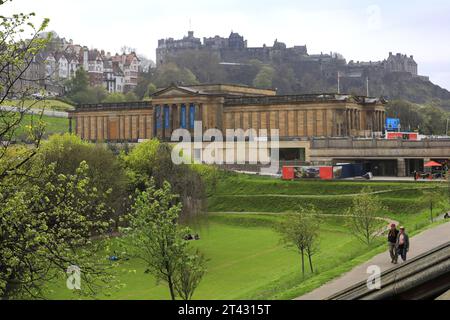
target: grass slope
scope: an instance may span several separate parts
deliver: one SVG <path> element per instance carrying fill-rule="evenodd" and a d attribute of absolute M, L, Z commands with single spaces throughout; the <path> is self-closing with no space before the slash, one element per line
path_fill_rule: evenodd
<path fill-rule="evenodd" d="M 64 111 L 73 110 L 74 106 L 70 104 L 64 102 L 60 100 L 53 99 L 39 100 L 33 100 L 24 100 L 22 105 L 21 101 L 9 100 L 4 101 L 2 105 L 7 106 L 20 106 L 25 108 L 40 109 L 44 108 L 47 110 Z"/>
<path fill-rule="evenodd" d="M 216 186 L 209 191 L 208 209 L 212 212 L 272 212 L 276 213 L 294 211 L 300 206 L 313 205 L 326 214 L 345 214 L 352 201 L 353 197 L 360 193 L 364 187 L 370 187 L 373 192 L 382 192 L 377 195 L 387 209 L 380 214 L 395 218 L 400 215 L 407 215 L 421 212 L 429 206 L 429 202 L 425 200 L 424 193 L 433 189 L 440 190 L 446 192 L 447 185 L 442 183 L 404 182 L 365 182 L 343 181 L 286 181 L 265 177 L 230 174 L 222 173 Z"/>
<path fill-rule="evenodd" d="M 45 116 L 42 116 L 41 120 L 45 123 L 45 128 L 44 137 L 47 137 L 53 134 L 62 133 L 68 132 L 69 128 L 69 120 L 66 118 L 61 118 Z M 26 127 L 31 125 L 40 119 L 40 116 L 26 114 L 24 117 L 20 125 L 15 132 L 15 137 L 24 139 L 27 135 Z"/>
<path fill-rule="evenodd" d="M 201 234 L 201 240 L 192 244 L 201 250 L 209 260 L 207 273 L 195 295 L 194 299 L 292 299 L 310 291 L 362 263 L 386 249 L 383 238 L 369 248 L 356 240 L 350 233 L 342 217 L 325 218 L 320 235 L 320 251 L 314 257 L 316 273 L 312 274 L 308 271 L 306 278 L 302 278 L 300 268 L 300 256 L 292 249 L 285 248 L 279 241 L 279 236 L 273 228 L 284 216 L 277 213 L 295 210 L 296 206 L 306 203 L 313 203 L 325 213 L 343 213 L 351 203 L 351 198 L 366 186 L 370 186 L 373 191 L 390 191 L 379 195 L 388 210 L 384 214 L 399 221 L 407 227 L 411 235 L 430 225 L 429 218 L 428 203 L 424 195 L 423 187 L 431 188 L 444 187 L 437 184 L 405 183 L 336 182 L 304 181 L 285 182 L 277 179 L 221 173 L 217 185 L 209 188 L 210 196 L 208 202 L 210 211 L 223 211 L 224 213 L 210 215 L 208 223 L 195 228 Z M 144 272 L 146 267 L 138 260 L 121 261 L 117 266 L 117 279 L 125 285 L 119 290 L 99 295 L 98 299 L 169 299 L 169 292 L 163 284 L 156 285 L 154 279 Z M 58 282 L 49 285 L 54 292 L 48 297 L 54 299 L 69 299 L 76 298 L 65 286 L 65 279 L 61 278 Z M 448 204 L 435 204 L 435 213 L 441 213 Z M 253 212 L 259 214 L 229 214 L 225 212 Z M 111 240 L 111 253 L 116 245 L 116 240 Z"/>
<path fill-rule="evenodd" d="M 294 250 L 285 248 L 279 241 L 279 236 L 268 223 L 272 225 L 282 217 L 272 215 L 258 216 L 215 215 L 209 218 L 209 223 L 198 230 L 201 236 L 201 240 L 192 244 L 197 247 L 209 258 L 208 271 L 194 297 L 196 299 L 220 299 L 275 298 L 277 294 L 288 288 L 299 285 L 304 281 L 314 279 L 309 270 L 306 279 L 302 279 L 300 268 L 300 257 Z M 348 232 L 342 222 L 331 219 L 323 223 L 320 239 L 321 252 L 314 257 L 315 268 L 322 272 L 338 267 L 345 262 L 362 254 L 366 251 L 366 247 L 355 240 Z M 162 285 L 156 285 L 153 277 L 145 273 L 145 266 L 139 261 L 135 259 L 121 263 L 117 266 L 118 278 L 125 286 L 120 290 L 99 296 L 100 299 L 170 299 L 167 288 Z M 52 285 L 53 292 L 49 298 L 54 299 L 66 299 L 77 298 L 71 292 L 64 287 L 65 280 L 61 279 L 57 284 Z"/>

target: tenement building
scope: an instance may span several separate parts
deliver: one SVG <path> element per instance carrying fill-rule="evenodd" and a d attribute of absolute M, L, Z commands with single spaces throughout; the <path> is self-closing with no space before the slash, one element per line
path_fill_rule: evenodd
<path fill-rule="evenodd" d="M 245 131 L 252 129 L 259 133 L 261 129 L 267 129 L 269 136 L 275 128 L 279 133 L 281 156 L 289 160 L 308 161 L 309 151 L 308 137 L 372 137 L 382 135 L 385 119 L 385 103 L 382 99 L 338 94 L 277 95 L 276 91 L 229 84 L 209 84 L 185 87 L 173 85 L 157 92 L 153 95 L 151 101 L 86 105 L 80 105 L 70 113 L 70 129 L 85 140 L 100 142 L 137 142 L 154 138 L 170 141 L 173 131 L 177 129 L 186 129 L 193 133 L 196 122 L 202 121 L 202 135 L 209 129 L 220 129 L 225 138 L 227 129 L 241 129 Z"/>

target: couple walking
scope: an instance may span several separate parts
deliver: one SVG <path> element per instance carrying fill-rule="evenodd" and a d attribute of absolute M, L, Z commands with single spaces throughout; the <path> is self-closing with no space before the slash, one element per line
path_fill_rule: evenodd
<path fill-rule="evenodd" d="M 398 263 L 398 257 L 400 256 L 404 262 L 407 260 L 407 254 L 409 250 L 409 238 L 406 232 L 404 227 L 400 227 L 400 230 L 397 230 L 396 224 L 392 224 L 388 234 L 388 239 L 389 251 L 391 258 L 391 263 L 396 264 Z"/>

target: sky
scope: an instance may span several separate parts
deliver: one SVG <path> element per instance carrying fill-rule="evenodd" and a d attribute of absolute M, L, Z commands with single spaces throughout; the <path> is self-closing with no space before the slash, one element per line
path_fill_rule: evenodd
<path fill-rule="evenodd" d="M 376 61 L 386 59 L 390 51 L 413 55 L 419 66 L 419 74 L 429 76 L 433 82 L 450 90 L 450 0 L 398 0 L 392 1 L 342 0 L 336 1 L 314 0 L 163 0 L 15 0 L 0 7 L 0 16 L 17 12 L 35 12 L 38 18 L 50 18 L 49 29 L 79 44 L 113 53 L 119 52 L 123 46 L 135 48 L 137 52 L 154 60 L 158 39 L 173 37 L 179 39 L 186 35 L 191 28 L 197 37 L 203 38 L 217 35 L 228 37 L 231 31 L 238 32 L 246 38 L 249 46 L 258 47 L 264 44 L 272 45 L 275 39 L 290 46 L 307 44 L 309 53 L 339 52 L 349 61 Z"/>

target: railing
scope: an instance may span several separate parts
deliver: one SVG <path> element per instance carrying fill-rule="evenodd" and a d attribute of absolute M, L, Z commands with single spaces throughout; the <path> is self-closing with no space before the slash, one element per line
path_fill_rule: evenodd
<path fill-rule="evenodd" d="M 152 107 L 152 103 L 145 101 L 140 101 L 136 102 L 131 102 L 111 103 L 89 104 L 84 104 L 76 106 L 74 112 L 81 111 L 100 111 L 105 110 L 124 109 L 126 110 L 147 108 Z"/>
<path fill-rule="evenodd" d="M 337 99 L 335 94 L 307 94 L 303 95 L 277 96 L 237 97 L 239 98 L 229 97 L 225 98 L 225 106 L 253 105 L 264 105 L 280 103 L 305 102 L 330 101 L 342 101 Z"/>
<path fill-rule="evenodd" d="M 340 138 L 325 138 L 321 139 L 311 139 L 311 149 L 365 149 L 401 149 L 405 148 L 416 149 L 445 148 L 450 148 L 450 139 L 428 140 L 415 141 L 399 140 L 373 139 Z"/>
<path fill-rule="evenodd" d="M 386 271 L 381 274 L 381 288 L 378 290 L 368 290 L 367 281 L 362 282 L 348 288 L 326 299 L 329 300 L 377 300 L 400 299 L 416 300 L 421 299 L 431 299 L 447 291 L 450 287 L 450 241 L 405 263 L 393 269 Z"/>

